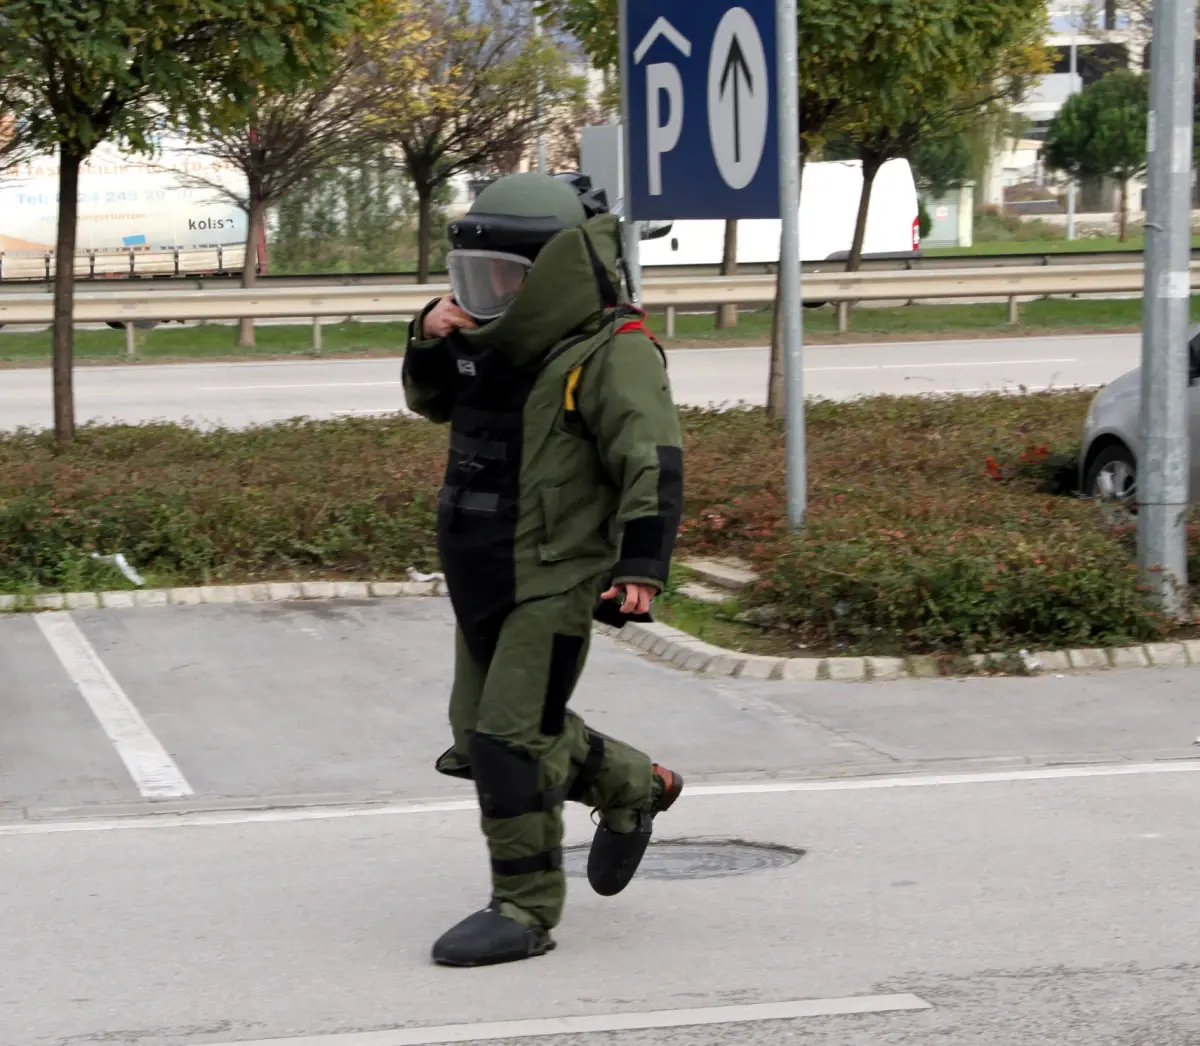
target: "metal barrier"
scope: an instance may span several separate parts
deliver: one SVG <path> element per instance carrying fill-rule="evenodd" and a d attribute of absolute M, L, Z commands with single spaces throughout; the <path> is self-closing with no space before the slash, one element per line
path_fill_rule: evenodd
<path fill-rule="evenodd" d="M 450 290 L 445 284 L 341 287 L 271 286 L 252 289 L 162 290 L 152 293 L 124 289 L 121 293 L 77 293 L 74 316 L 77 323 L 115 322 L 125 324 L 132 347 L 132 324 L 141 321 L 309 318 L 314 321 L 314 335 L 319 341 L 321 317 L 384 316 L 409 317 L 419 312 L 432 298 Z M 831 273 L 811 274 L 803 280 L 803 298 L 808 303 L 837 303 L 842 328 L 850 302 L 961 298 L 1006 299 L 1010 302 L 1009 322 L 1016 322 L 1019 298 L 1079 294 L 1093 295 L 1139 293 L 1143 287 L 1143 265 L 1121 264 L 942 271 Z M 774 302 L 776 279 L 772 274 L 743 276 L 661 277 L 645 281 L 643 301 L 648 308 L 666 309 L 670 329 L 678 308 L 711 307 L 725 304 L 758 305 Z M 0 324 L 50 324 L 52 317 L 52 296 L 45 294 L 0 294 Z M 1191 286 L 1200 286 L 1200 262 L 1191 265 Z"/>
<path fill-rule="evenodd" d="M 149 290 L 240 286 L 242 248 L 216 248 L 206 251 L 143 253 L 91 253 L 77 257 L 75 277 L 79 285 L 89 291 L 121 293 L 135 286 Z M 1099 266 L 1142 263 L 1142 251 L 1071 251 L 978 255 L 946 255 L 905 252 L 865 257 L 860 265 L 863 272 L 943 271 L 969 269 Z M 31 260 L 0 251 L 0 293 L 25 294 L 51 290 L 52 257 L 49 253 Z M 416 274 L 395 272 L 260 275 L 261 284 L 285 286 L 416 285 Z M 697 277 L 720 275 L 721 265 L 712 264 L 681 264 L 653 267 L 646 271 L 651 278 L 678 276 Z M 836 256 L 819 261 L 806 261 L 802 266 L 804 274 L 843 272 L 846 258 Z M 770 275 L 779 269 L 776 262 L 751 262 L 738 264 L 737 275 Z M 439 283 L 447 276 L 443 270 L 431 274 Z M 1200 262 L 1200 248 L 1195 248 L 1192 257 Z"/>

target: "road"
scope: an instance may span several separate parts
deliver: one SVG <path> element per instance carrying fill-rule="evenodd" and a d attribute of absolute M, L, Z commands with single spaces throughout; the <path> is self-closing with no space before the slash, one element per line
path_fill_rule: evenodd
<path fill-rule="evenodd" d="M 247 1046 L 401 1046 L 406 1043 L 515 1041 L 533 1046 L 792 1046 L 994 1046 L 998 1043 L 1186 1046 L 1200 1037 L 1194 892 L 1200 849 L 1196 810 L 1196 668 L 1062 678 L 807 685 L 695 679 L 600 640 L 575 706 L 598 728 L 635 741 L 689 777 L 683 800 L 658 823 L 658 842 L 762 845 L 756 863 L 735 867 L 730 849 L 699 865 L 652 848 L 643 877 L 618 899 L 597 898 L 578 875 L 582 852 L 569 851 L 570 897 L 556 952 L 528 963 L 482 971 L 445 971 L 429 964 L 428 945 L 444 928 L 486 900 L 485 858 L 469 786 L 436 776 L 429 764 L 445 744 L 452 622 L 444 599 L 117 610 L 0 618 L 0 862 L 0 925 L 0 1046 Z M 570 809 L 567 844 L 578 848 L 591 838 L 587 810 Z"/>
<path fill-rule="evenodd" d="M 244 426 L 296 417 L 368 416 L 396 411 L 402 404 L 398 359 L 266 363 L 83 367 L 76 371 L 78 419 L 138 423 L 151 420 L 192 421 L 200 425 Z M 810 395 L 838 400 L 873 394 L 902 394 L 1100 386 L 1139 363 L 1140 335 L 1092 335 L 1066 337 L 817 346 L 806 349 L 806 390 Z M 675 350 L 669 354 L 671 378 L 677 400 L 685 406 L 711 406 L 740 402 L 760 405 L 766 399 L 767 351 L 761 348 Z M 51 425 L 50 377 L 45 369 L 0 370 L 0 429 Z"/>

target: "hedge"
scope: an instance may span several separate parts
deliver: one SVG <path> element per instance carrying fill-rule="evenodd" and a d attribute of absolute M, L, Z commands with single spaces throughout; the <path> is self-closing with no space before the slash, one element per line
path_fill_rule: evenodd
<path fill-rule="evenodd" d="M 814 403 L 808 408 L 810 508 L 804 531 L 791 536 L 785 520 L 784 431 L 758 411 L 686 411 L 687 510 L 680 537 L 681 553 L 739 555 L 752 561 L 765 579 L 754 600 L 772 604 L 780 625 L 799 643 L 879 651 L 970 651 L 1156 638 L 1169 632 L 1135 573 L 1133 528 L 1109 526 L 1093 506 L 1068 493 L 1088 393 L 879 398 L 846 403 Z M 397 418 L 282 423 L 248 430 L 207 432 L 176 426 L 84 427 L 76 443 L 59 449 L 47 433 L 0 436 L 0 591 L 87 590 L 119 586 L 119 575 L 90 557 L 122 551 L 154 584 L 193 584 L 314 578 L 390 578 L 437 566 L 432 531 L 436 493 L 444 463 L 446 431 L 426 422 Z"/>

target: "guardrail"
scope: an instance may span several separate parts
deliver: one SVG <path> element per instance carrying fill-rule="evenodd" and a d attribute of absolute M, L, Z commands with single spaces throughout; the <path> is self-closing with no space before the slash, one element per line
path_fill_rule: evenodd
<path fill-rule="evenodd" d="M 141 321 L 312 318 L 315 349 L 320 350 L 320 318 L 339 316 L 393 316 L 407 318 L 419 312 L 430 299 L 450 290 L 443 284 L 380 287 L 265 287 L 254 289 L 219 289 L 75 295 L 75 320 L 79 323 L 111 322 L 125 324 L 129 348 L 133 345 L 133 325 Z M 1139 293 L 1143 287 L 1143 265 L 1135 264 L 1103 266 L 1062 266 L 992 270 L 973 269 L 941 272 L 876 272 L 811 274 L 802 281 L 804 302 L 839 304 L 839 327 L 844 330 L 850 302 L 960 298 L 1008 299 L 1010 323 L 1018 321 L 1018 299 L 1051 295 Z M 661 277 L 644 283 L 643 305 L 667 312 L 668 334 L 672 334 L 676 309 L 730 304 L 759 305 L 774 301 L 776 278 L 772 275 L 718 277 Z M 52 320 L 52 295 L 0 295 L 0 324 L 47 324 Z M 1200 287 L 1200 262 L 1190 266 L 1191 287 Z"/>
<path fill-rule="evenodd" d="M 1143 264 L 1142 251 L 1063 252 L 943 256 L 908 252 L 863 259 L 861 272 L 941 271 L 1001 268 L 1104 266 L 1119 264 Z M 115 264 L 109 269 L 77 265 L 76 284 L 90 293 L 125 293 L 132 287 L 153 291 L 241 286 L 240 262 L 226 251 L 224 267 L 196 265 L 193 257 L 185 266 L 169 260 L 161 266 L 135 269 Z M 260 285 L 309 287 L 417 285 L 414 273 L 381 272 L 377 273 L 267 274 L 259 276 Z M 50 277 L 45 274 L 16 276 L 4 268 L 0 254 L 0 294 L 25 294 L 51 291 Z M 650 279 L 683 276 L 693 278 L 720 275 L 720 266 L 715 264 L 655 266 L 645 271 Z M 832 258 L 802 263 L 804 274 L 843 272 L 846 259 Z M 768 275 L 777 272 L 777 262 L 757 262 L 738 265 L 737 275 Z M 440 283 L 447 277 L 445 270 L 430 274 Z M 1193 249 L 1192 258 L 1200 262 L 1200 248 Z M 208 251 L 214 259 L 218 252 Z"/>

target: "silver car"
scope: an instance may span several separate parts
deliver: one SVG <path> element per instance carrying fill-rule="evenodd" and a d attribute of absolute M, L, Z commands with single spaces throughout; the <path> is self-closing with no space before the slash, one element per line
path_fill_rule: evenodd
<path fill-rule="evenodd" d="M 1093 399 L 1084 425 L 1080 461 L 1081 490 L 1084 496 L 1102 500 L 1120 502 L 1129 507 L 1136 506 L 1137 463 L 1139 452 L 1140 390 L 1140 368 L 1124 374 L 1103 388 Z M 1189 347 L 1190 503 L 1200 502 L 1200 325 L 1190 331 Z"/>

